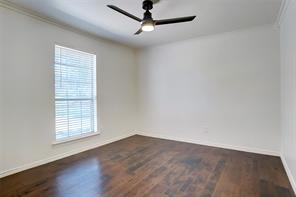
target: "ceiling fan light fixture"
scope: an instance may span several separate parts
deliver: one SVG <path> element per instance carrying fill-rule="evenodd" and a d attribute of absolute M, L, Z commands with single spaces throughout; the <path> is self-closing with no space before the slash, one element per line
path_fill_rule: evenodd
<path fill-rule="evenodd" d="M 155 25 L 153 20 L 145 20 L 147 21 L 143 21 L 141 25 L 141 27 L 142 31 L 146 32 L 150 32 L 154 30 L 155 30 Z"/>
<path fill-rule="evenodd" d="M 154 20 L 150 11 L 151 10 L 153 9 L 153 3 L 160 1 L 158 0 L 144 0 L 142 8 L 145 10 L 143 19 L 140 18 L 123 10 L 120 8 L 113 5 L 106 5 L 110 8 L 136 21 L 141 23 L 141 28 L 133 35 L 138 35 L 142 33 L 143 32 L 150 32 L 154 30 L 155 30 L 155 26 L 173 24 L 180 23 L 189 22 L 194 20 L 196 16 L 191 16 L 174 18 L 158 20 Z"/>

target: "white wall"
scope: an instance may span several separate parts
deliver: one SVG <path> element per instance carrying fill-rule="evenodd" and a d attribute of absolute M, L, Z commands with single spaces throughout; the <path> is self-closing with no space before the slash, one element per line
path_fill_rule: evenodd
<path fill-rule="evenodd" d="M 139 105 L 142 122 L 138 130 L 147 135 L 187 141 L 240 149 L 271 154 L 279 154 L 280 124 L 280 79 L 279 36 L 278 31 L 271 26 L 264 26 L 251 29 L 198 38 L 166 45 L 144 49 L 139 54 L 139 79 L 140 98 Z"/>
<path fill-rule="evenodd" d="M 3 118 L 2 114 L 3 110 L 1 109 L 2 103 L 2 87 L 3 81 L 2 83 L 3 77 L 3 72 L 2 70 L 4 66 L 3 63 L 3 55 L 2 48 L 3 50 L 3 45 L 0 44 L 0 169 L 4 168 L 2 167 L 3 165 L 1 161 L 3 160 L 3 142 L 3 137 L 2 135 L 3 131 L 2 126 L 3 128 Z M 0 28 L 0 43 L 3 43 L 3 33 L 2 35 L 3 30 L 4 29 Z M 4 23 L 2 14 L 0 11 L 0 27 L 2 27 Z"/>
<path fill-rule="evenodd" d="M 1 95 L 2 102 L 0 107 L 1 111 L 5 116 L 1 118 L 3 122 L 3 134 L 1 144 L 4 151 L 4 157 L 0 161 L 0 173 L 11 173 L 11 169 L 23 167 L 34 162 L 46 161 L 51 158 L 56 158 L 65 153 L 102 144 L 127 135 L 134 131 L 136 93 L 136 64 L 135 51 L 130 48 L 104 40 L 96 40 L 58 27 L 15 12 L 5 8 L 0 8 L 1 19 L 6 22 L 0 26 L 2 37 L 0 45 L 5 51 L 0 53 L 3 57 L 1 64 L 1 79 L 4 83 Z M 98 108 L 99 128 L 101 135 L 70 143 L 53 146 L 54 132 L 54 78 L 53 67 L 55 43 L 97 54 L 98 78 Z"/>
<path fill-rule="evenodd" d="M 288 0 L 287 8 L 285 13 L 283 14 L 282 19 L 283 19 L 280 26 L 281 55 L 282 77 L 281 76 L 282 82 L 282 158 L 285 163 L 287 171 L 295 192 L 296 192 L 296 0 Z"/>

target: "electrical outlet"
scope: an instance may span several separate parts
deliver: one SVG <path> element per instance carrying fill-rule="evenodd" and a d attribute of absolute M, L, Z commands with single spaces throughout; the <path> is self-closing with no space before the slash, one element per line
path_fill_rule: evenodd
<path fill-rule="evenodd" d="M 209 128 L 205 126 L 203 128 L 202 126 L 202 131 L 204 134 L 208 134 L 209 132 Z"/>

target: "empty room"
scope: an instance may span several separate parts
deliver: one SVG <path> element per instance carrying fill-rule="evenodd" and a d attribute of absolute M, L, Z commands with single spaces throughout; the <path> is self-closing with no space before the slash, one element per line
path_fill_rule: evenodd
<path fill-rule="evenodd" d="M 296 0 L 0 0 L 0 197 L 296 197 Z"/>

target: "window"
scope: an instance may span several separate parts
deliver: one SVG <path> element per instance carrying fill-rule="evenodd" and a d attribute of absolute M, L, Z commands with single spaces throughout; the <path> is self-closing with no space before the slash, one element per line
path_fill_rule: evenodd
<path fill-rule="evenodd" d="M 94 133 L 97 131 L 96 90 L 96 56 L 92 54 L 87 53 L 56 45 L 55 48 L 55 64 L 54 68 L 55 72 L 55 108 L 56 140 L 65 140 Z"/>

